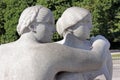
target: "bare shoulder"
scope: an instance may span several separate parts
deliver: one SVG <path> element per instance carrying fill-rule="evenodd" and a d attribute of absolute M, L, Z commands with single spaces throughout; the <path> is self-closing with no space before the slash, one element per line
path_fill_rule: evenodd
<path fill-rule="evenodd" d="M 51 57 L 54 56 L 54 57 L 56 56 L 57 57 L 59 56 L 59 57 L 66 54 L 65 53 L 67 54 L 68 53 L 70 54 L 71 53 L 71 49 L 66 46 L 60 44 L 57 44 L 57 43 L 45 43 L 45 44 L 40 44 L 40 45 L 37 45 L 29 50 L 32 50 L 33 53 L 33 50 L 34 50 L 35 53 L 35 55 L 42 55 L 42 56 L 51 56 Z M 32 49 L 34 49 L 32 50 Z M 36 54 L 36 53 L 38 53 Z"/>
<path fill-rule="evenodd" d="M 63 55 L 67 54 L 65 55 L 69 54 L 68 55 L 75 53 L 73 54 L 77 53 L 75 54 L 82 53 L 88 53 L 89 51 L 81 49 L 74 48 L 64 45 L 56 43 L 45 43 L 47 44 L 43 44 L 43 46 L 42 46 L 35 48 L 40 51 L 38 52 L 43 51 L 44 53 L 48 53 L 49 54 L 50 52 L 51 56 L 52 54 L 55 55 L 59 54 L 58 55 L 60 54 Z M 38 48 L 39 49 L 37 49 L 37 48 Z"/>
<path fill-rule="evenodd" d="M 11 51 L 11 48 L 12 50 L 14 46 L 15 48 L 15 46 L 14 42 L 9 43 L 0 45 L 0 53 L 2 53 L 6 52 Z"/>
<path fill-rule="evenodd" d="M 54 51 L 58 51 L 62 52 L 62 49 L 64 51 L 65 50 L 66 51 L 71 49 L 71 47 L 68 47 L 68 46 L 56 43 L 48 43 L 46 44 L 45 45 L 46 49 Z"/>

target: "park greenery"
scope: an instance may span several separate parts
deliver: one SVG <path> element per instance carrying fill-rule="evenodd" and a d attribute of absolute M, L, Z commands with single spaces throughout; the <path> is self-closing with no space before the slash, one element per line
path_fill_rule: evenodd
<path fill-rule="evenodd" d="M 0 44 L 2 44 L 14 41 L 19 38 L 19 36 L 16 31 L 16 27 L 18 23 L 18 20 L 22 11 L 27 7 L 35 5 L 42 5 L 52 10 L 53 13 L 55 18 L 55 23 L 59 17 L 60 17 L 64 10 L 70 7 L 75 6 L 82 7 L 87 9 L 91 12 L 92 16 L 93 26 L 93 30 L 91 32 L 91 36 L 95 36 L 99 34 L 103 35 L 104 36 L 112 43 L 118 43 L 119 46 L 120 38 L 120 0 L 0 0 Z M 53 37 L 53 41 L 57 41 L 61 39 L 63 39 L 56 32 Z M 118 49 L 118 46 L 117 47 Z"/>

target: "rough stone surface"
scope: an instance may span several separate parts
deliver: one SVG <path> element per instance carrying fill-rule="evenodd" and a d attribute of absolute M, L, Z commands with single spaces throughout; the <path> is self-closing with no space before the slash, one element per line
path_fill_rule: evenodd
<path fill-rule="evenodd" d="M 86 72 L 99 69 L 102 65 L 106 58 L 106 56 L 101 56 L 106 54 L 103 52 L 107 49 L 109 49 L 109 44 L 105 39 L 101 38 L 100 37 L 95 39 L 92 44 L 93 48 L 90 50 L 79 49 L 73 48 L 59 44 L 55 43 L 49 43 L 52 36 L 54 23 L 55 22 L 51 20 L 54 20 L 52 13 L 50 10 L 44 7 L 40 6 L 31 6 L 33 7 L 26 8 L 21 17 L 20 18 L 17 28 L 18 28 L 18 31 L 21 36 L 17 41 L 6 44 L 0 45 L 0 80 L 54 80 L 56 74 L 62 71 L 71 72 Z"/>
<path fill-rule="evenodd" d="M 90 30 L 92 26 L 92 24 L 91 15 L 89 11 L 83 8 L 76 7 L 72 7 L 67 9 L 63 12 L 63 13 L 61 17 L 58 19 L 57 24 L 57 29 L 58 33 L 64 37 L 64 39 L 60 41 L 57 42 L 57 43 L 65 45 L 76 48 L 88 50 L 91 50 L 93 46 L 92 43 L 94 41 L 95 37 L 96 39 L 100 37 L 103 38 L 102 36 L 93 37 L 89 40 L 86 40 L 89 38 L 90 34 Z M 98 71 L 93 71 L 86 73 L 68 73 L 68 76 L 67 73 L 65 74 L 67 77 L 67 79 L 63 77 L 63 78 L 60 79 L 63 80 L 71 80 L 71 76 L 73 78 L 74 76 L 74 80 L 92 80 L 96 77 L 97 77 L 97 78 L 98 79 L 102 77 L 98 77 L 96 76 L 98 76 L 103 74 L 106 78 L 106 80 L 111 80 L 112 78 L 112 58 L 110 53 L 109 50 L 106 49 L 106 50 L 105 54 L 106 52 L 107 57 L 101 69 L 97 70 Z M 103 39 L 107 41 L 105 38 Z M 81 79 L 80 78 L 80 76 L 82 76 Z M 76 76 L 73 75 L 77 74 L 76 75 Z"/>

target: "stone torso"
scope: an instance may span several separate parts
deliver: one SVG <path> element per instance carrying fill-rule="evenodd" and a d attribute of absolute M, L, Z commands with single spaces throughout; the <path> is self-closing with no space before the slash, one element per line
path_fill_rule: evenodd
<path fill-rule="evenodd" d="M 60 44 L 66 45 L 71 47 L 78 48 L 78 49 L 85 49 L 85 50 L 90 50 L 92 45 L 91 45 L 91 43 L 90 43 L 91 42 L 86 40 L 81 43 L 80 41 L 79 42 L 78 41 L 76 42 L 72 40 L 73 38 L 72 39 L 69 39 L 71 36 L 70 37 L 67 37 L 67 40 L 66 37 L 62 40 L 55 43 L 59 43 Z M 87 80 L 87 77 L 83 71 L 83 73 L 78 73 L 77 71 L 76 73 L 70 73 L 70 72 L 61 73 L 61 74 L 57 75 L 56 80 Z M 76 39 L 75 39 L 76 40 Z M 71 40 L 72 40 L 72 41 Z M 76 43 L 77 43 L 77 44 Z M 74 54 L 74 53 L 73 54 Z"/>
<path fill-rule="evenodd" d="M 24 42 L 25 41 L 21 42 L 15 42 L 3 45 L 0 46 L 0 80 L 53 80 L 56 74 L 61 71 L 68 71 L 72 72 L 81 71 L 86 71 L 86 68 L 83 67 L 83 68 L 79 66 L 83 66 L 81 64 L 83 64 L 80 59 L 84 58 L 84 56 L 79 56 L 80 53 L 84 53 L 79 51 L 81 50 L 74 49 L 76 50 L 73 50 L 78 52 L 74 55 L 71 55 L 74 53 L 71 53 L 72 51 L 70 51 L 71 47 L 69 50 L 67 46 L 63 46 L 58 44 L 47 44 L 34 43 L 34 42 L 30 44 L 29 43 L 28 41 Z M 92 65 L 90 69 L 94 69 Z M 85 60 L 88 61 L 89 59 Z M 87 56 L 89 55 L 84 55 Z M 82 63 L 80 64 L 77 63 Z M 67 54 L 64 54 L 65 53 Z"/>
<path fill-rule="evenodd" d="M 53 59 L 57 59 L 50 56 L 54 56 L 45 51 L 44 50 L 46 46 L 42 46 L 41 44 L 41 48 L 38 49 L 38 45 L 36 44 L 32 44 L 28 46 L 26 45 L 28 44 L 20 43 L 22 44 L 16 43 L 8 43 L 10 44 L 0 46 L 0 80 L 48 80 L 50 78 L 46 79 L 45 79 L 45 75 L 50 75 L 47 77 L 51 76 L 52 72 L 51 71 L 53 71 L 54 72 L 53 68 L 50 66 L 53 65 L 54 61 Z M 50 71 L 48 70 L 48 68 L 52 70 Z"/>
<path fill-rule="evenodd" d="M 107 57 L 106 60 L 103 65 L 99 70 L 87 72 L 79 73 L 68 73 L 70 72 L 63 73 L 59 75 L 58 74 L 57 80 L 92 80 L 96 78 L 98 76 L 103 74 L 106 78 L 106 80 L 111 80 L 112 78 L 112 61 L 110 52 L 106 50 Z M 72 39 L 72 36 L 69 37 L 66 38 L 66 37 L 62 40 L 55 43 L 57 43 L 65 45 L 76 48 L 80 49 L 91 50 L 92 48 L 92 46 L 91 41 L 88 41 L 86 40 L 81 43 L 80 41 L 73 39 L 74 37 Z M 71 39 L 69 38 L 71 37 Z"/>

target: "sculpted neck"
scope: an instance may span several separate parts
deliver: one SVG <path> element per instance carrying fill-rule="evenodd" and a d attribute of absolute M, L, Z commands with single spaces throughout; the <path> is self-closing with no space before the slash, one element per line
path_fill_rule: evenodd
<path fill-rule="evenodd" d="M 65 35 L 63 41 L 64 39 L 64 43 L 63 44 L 71 47 L 83 49 L 88 49 L 89 50 L 91 46 L 90 42 L 86 40 L 79 39 L 71 33 L 69 33 Z"/>
<path fill-rule="evenodd" d="M 30 33 L 25 33 L 21 35 L 21 36 L 18 40 L 18 42 L 22 42 L 31 43 L 38 43 L 38 42 L 34 36 L 32 32 L 28 32 Z"/>

